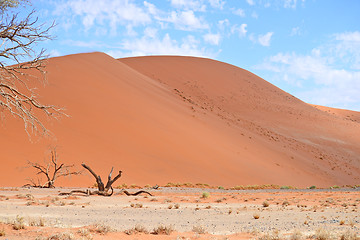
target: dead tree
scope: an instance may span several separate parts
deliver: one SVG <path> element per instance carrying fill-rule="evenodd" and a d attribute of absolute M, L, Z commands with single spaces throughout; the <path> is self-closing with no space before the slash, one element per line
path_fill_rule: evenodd
<path fill-rule="evenodd" d="M 112 196 L 112 195 L 114 191 L 112 185 L 113 183 L 121 177 L 122 173 L 122 171 L 118 171 L 120 172 L 112 179 L 113 166 L 108 176 L 108 180 L 105 186 L 100 176 L 95 173 L 90 167 L 85 164 L 81 164 L 82 166 L 90 172 L 95 179 L 97 184 L 98 189 L 97 191 L 93 191 L 87 190 L 86 191 L 80 190 L 74 190 L 70 192 L 66 193 L 60 193 L 60 195 L 70 195 L 76 193 L 78 193 L 88 195 L 90 195 Z M 135 196 L 140 194 L 145 193 L 151 196 L 152 196 L 152 194 L 146 191 L 142 190 L 139 191 L 134 193 L 130 193 L 126 190 L 122 190 L 122 192 L 126 194 L 128 196 Z"/>
<path fill-rule="evenodd" d="M 28 167 L 31 167 L 36 169 L 37 171 L 36 175 L 41 175 L 46 177 L 46 182 L 42 184 L 39 182 L 41 182 L 39 178 L 38 178 L 37 182 L 32 179 L 27 180 L 31 182 L 30 183 L 23 186 L 28 186 L 42 188 L 54 188 L 55 186 L 55 182 L 58 178 L 63 177 L 74 175 L 78 175 L 81 174 L 81 171 L 74 171 L 71 169 L 75 166 L 73 165 L 66 165 L 63 163 L 58 163 L 56 148 L 54 148 L 51 152 L 51 160 L 44 165 L 38 164 L 40 163 L 32 162 L 28 161 Z"/>
<path fill-rule="evenodd" d="M 46 57 L 44 48 L 36 52 L 36 47 L 39 42 L 51 39 L 49 32 L 54 26 L 54 23 L 47 27 L 43 24 L 38 24 L 38 18 L 34 17 L 35 11 L 31 11 L 26 17 L 22 18 L 14 9 L 26 4 L 27 0 L 4 0 L 0 2 L 0 95 L 0 112 L 8 113 L 23 120 L 26 132 L 29 134 L 29 129 L 34 133 L 40 132 L 45 134 L 49 132 L 38 116 L 43 113 L 51 118 L 57 118 L 64 115 L 63 109 L 52 105 L 48 105 L 44 104 L 39 101 L 35 92 L 35 80 L 39 80 L 42 84 L 46 84 L 45 66 L 47 55 Z"/>
<path fill-rule="evenodd" d="M 106 186 L 102 181 L 100 175 L 97 175 L 90 167 L 85 164 L 82 164 L 82 166 L 86 169 L 93 175 L 96 180 L 98 190 L 95 194 L 106 196 L 110 196 L 113 194 L 113 190 L 112 185 L 115 181 L 121 177 L 122 171 L 119 171 L 118 175 L 113 179 L 112 178 L 113 166 L 108 176 L 108 180 Z M 111 190 L 111 193 L 109 193 L 109 190 Z"/>

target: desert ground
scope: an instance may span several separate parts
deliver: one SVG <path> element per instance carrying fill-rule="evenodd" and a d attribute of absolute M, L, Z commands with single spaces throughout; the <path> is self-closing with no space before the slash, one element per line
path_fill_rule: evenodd
<path fill-rule="evenodd" d="M 314 105 L 302 101 L 248 71 L 232 65 L 206 58 L 172 56 L 155 56 L 115 59 L 104 53 L 96 52 L 51 58 L 46 62 L 47 85 L 43 86 L 33 73 L 23 81 L 35 88 L 40 101 L 65 108 L 66 117 L 51 121 L 42 115 L 38 116 L 51 132 L 49 136 L 40 136 L 24 130 L 24 123 L 5 112 L 1 112 L 0 144 L 1 148 L 0 201 L 0 239 L 223 239 L 296 239 L 315 238 L 321 240 L 334 238 L 343 239 L 360 239 L 354 234 L 359 232 L 360 176 L 360 112 Z M 81 170 L 83 162 L 104 178 L 113 167 L 115 172 L 123 171 L 119 183 L 143 186 L 162 186 L 158 190 L 148 189 L 154 196 L 124 196 L 117 187 L 114 196 L 60 196 L 60 192 L 89 187 L 95 180 L 89 173 L 56 179 L 56 189 L 20 188 L 40 176 L 34 167 L 29 167 L 28 161 L 46 166 L 51 158 L 49 154 L 56 147 L 58 164 L 73 165 L 74 170 Z M 280 188 L 251 190 L 231 186 L 285 186 Z M 196 187 L 166 186 L 168 182 L 181 182 L 194 183 Z M 199 187 L 195 183 L 206 183 L 217 188 Z"/>
<path fill-rule="evenodd" d="M 62 197 L 59 193 L 74 190 L 69 188 L 44 189 L 26 188 L 0 188 L 0 239 L 183 239 L 316 239 L 359 239 L 360 223 L 359 207 L 360 203 L 360 188 L 312 189 L 280 189 L 234 190 L 198 188 L 161 187 L 157 189 L 147 189 L 153 196 L 143 194 L 136 196 L 125 196 L 120 189 L 116 189 L 114 195 L 110 197 L 92 196 L 85 196 L 81 193 Z M 129 189 L 130 193 L 139 189 Z"/>

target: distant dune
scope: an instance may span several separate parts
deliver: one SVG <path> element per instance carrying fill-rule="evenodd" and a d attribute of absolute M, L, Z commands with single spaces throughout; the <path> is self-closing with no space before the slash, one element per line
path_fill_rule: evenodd
<path fill-rule="evenodd" d="M 47 139 L 41 138 L 30 143 L 21 121 L 8 116 L 4 120 L 0 129 L 1 163 L 0 186 L 20 186 L 26 183 L 26 178 L 35 177 L 33 169 L 24 169 L 27 160 L 43 162 L 50 146 L 58 146 L 59 160 L 69 164 L 73 163 L 79 169 L 82 162 L 86 163 L 105 179 L 111 167 L 123 171 L 123 177 L 115 184 L 164 184 L 171 182 L 207 183 L 212 185 L 227 186 L 262 184 L 292 185 L 300 187 L 360 184 L 360 113 L 311 105 L 303 102 L 250 72 L 231 65 L 213 60 L 193 57 L 159 56 L 126 58 L 117 60 L 103 53 L 72 55 L 50 59 L 47 68 L 49 85 L 38 90 L 43 102 L 65 107 L 70 117 L 46 123 L 56 138 Z M 91 186 L 95 180 L 88 174 L 57 182 L 63 186 Z"/>

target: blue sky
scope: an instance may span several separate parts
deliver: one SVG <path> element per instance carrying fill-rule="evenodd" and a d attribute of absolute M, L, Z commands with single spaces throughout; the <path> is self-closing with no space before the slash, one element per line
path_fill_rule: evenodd
<path fill-rule="evenodd" d="M 33 2 L 31 7 L 36 9 L 42 23 L 55 21 L 57 25 L 51 32 L 57 38 L 51 41 L 43 42 L 39 46 L 46 48 L 51 56 L 58 56 L 76 53 L 102 51 L 116 58 L 147 55 L 186 55 L 207 57 L 229 63 L 248 70 L 308 103 L 351 109 L 360 111 L 360 1 L 356 0 L 207 0 L 82 0 L 53 1 L 38 0 Z"/>

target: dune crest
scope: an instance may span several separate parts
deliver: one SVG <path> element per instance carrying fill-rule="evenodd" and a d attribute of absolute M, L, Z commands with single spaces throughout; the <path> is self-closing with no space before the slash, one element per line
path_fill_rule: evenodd
<path fill-rule="evenodd" d="M 66 107 L 69 117 L 48 124 L 56 139 L 41 139 L 33 143 L 29 141 L 21 122 L 8 117 L 0 130 L 0 143 L 2 147 L 1 165 L 6 167 L 6 172 L 0 175 L 0 186 L 17 186 L 25 184 L 25 178 L 34 176 L 32 169 L 22 169 L 27 160 L 42 161 L 49 145 L 57 145 L 60 160 L 79 166 L 83 161 L 105 177 L 112 166 L 124 173 L 119 182 L 142 184 L 164 184 L 168 182 L 197 182 L 228 186 L 255 184 L 269 184 L 290 185 L 303 187 L 313 185 L 322 186 L 359 184 L 360 164 L 360 126 L 358 121 L 324 111 L 321 107 L 316 107 L 303 102 L 246 70 L 224 63 L 208 59 L 189 57 L 162 56 L 115 59 L 103 53 L 72 55 L 50 59 L 47 67 L 49 86 L 39 89 L 39 94 L 44 102 Z M 90 175 L 82 175 L 63 180 L 58 184 L 68 186 L 89 186 L 94 181 Z"/>

